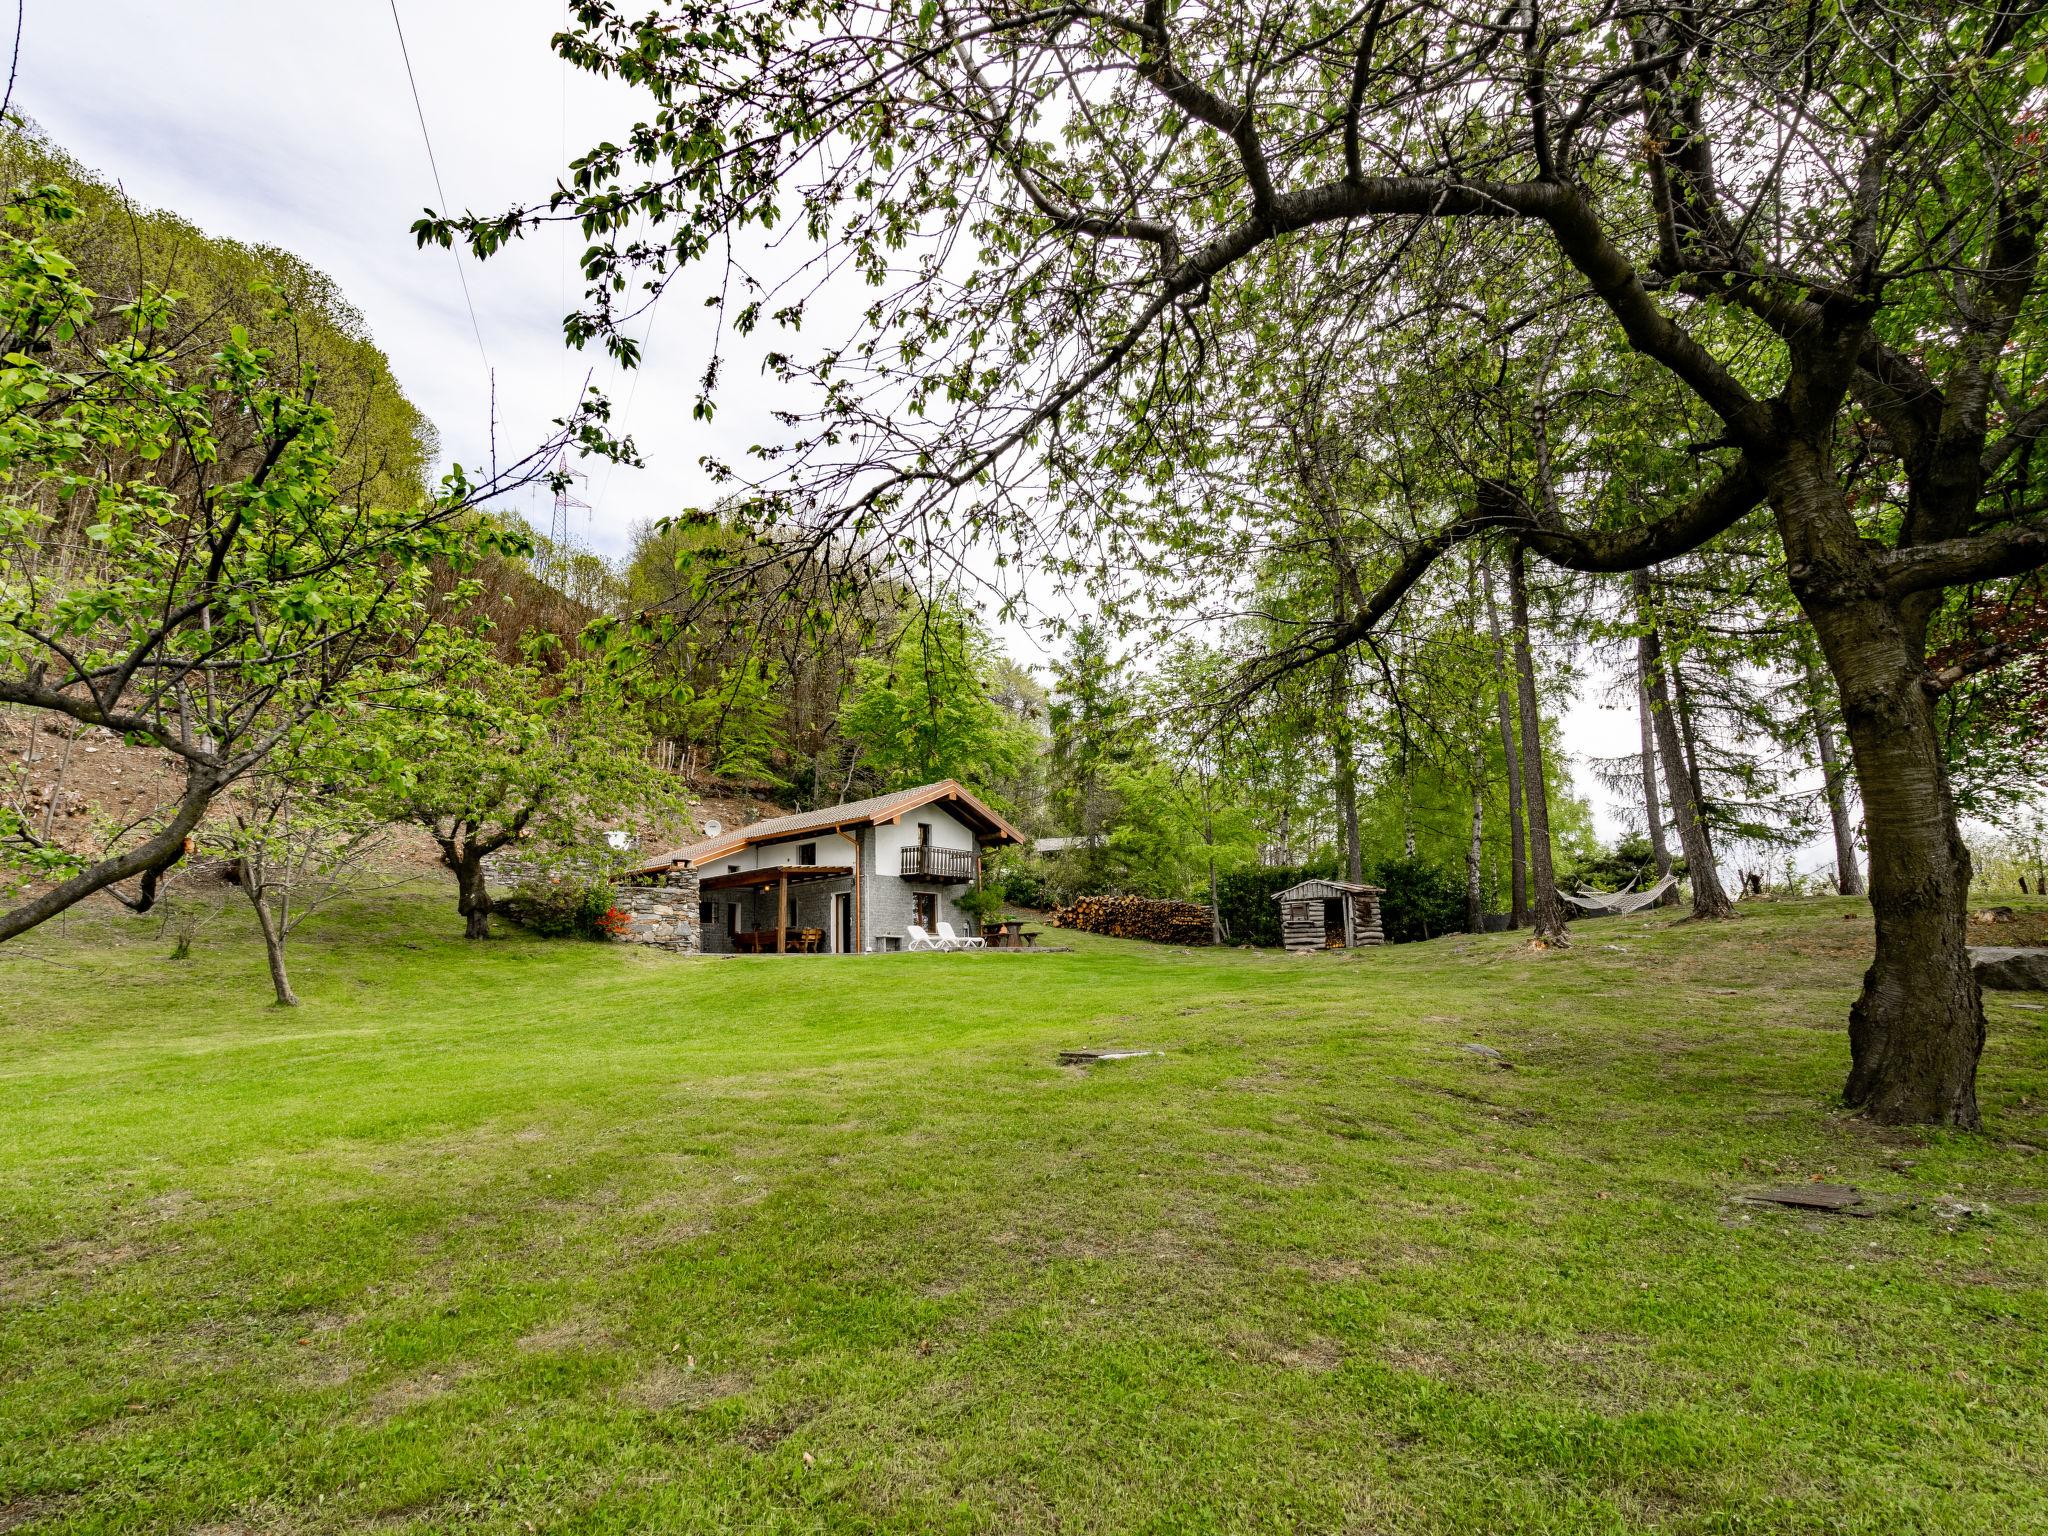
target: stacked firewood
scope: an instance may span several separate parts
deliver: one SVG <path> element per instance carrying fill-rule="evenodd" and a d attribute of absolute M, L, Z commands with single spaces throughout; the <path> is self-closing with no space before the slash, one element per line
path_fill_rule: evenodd
<path fill-rule="evenodd" d="M 1211 943 L 1213 931 L 1209 907 L 1192 902 L 1109 895 L 1084 897 L 1051 913 L 1048 920 L 1054 927 L 1071 928 L 1108 936 L 1164 943 L 1200 945 Z"/>

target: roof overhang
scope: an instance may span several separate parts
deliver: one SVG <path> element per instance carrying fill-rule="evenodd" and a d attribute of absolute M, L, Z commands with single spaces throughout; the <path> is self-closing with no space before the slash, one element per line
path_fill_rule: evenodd
<path fill-rule="evenodd" d="M 1024 834 L 956 781 L 948 780 L 930 787 L 924 794 L 865 817 L 863 821 L 879 825 L 900 823 L 904 816 L 929 805 L 943 804 L 976 833 L 978 841 L 984 844 L 1022 844 L 1027 841 Z"/>
<path fill-rule="evenodd" d="M 755 870 L 730 872 L 702 880 L 698 889 L 705 892 L 743 888 L 776 886 L 786 880 L 790 885 L 823 880 L 852 878 L 852 866 L 782 865 Z"/>

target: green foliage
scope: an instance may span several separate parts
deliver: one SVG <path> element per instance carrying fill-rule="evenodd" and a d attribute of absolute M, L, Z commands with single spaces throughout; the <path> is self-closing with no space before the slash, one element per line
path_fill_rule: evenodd
<path fill-rule="evenodd" d="M 954 904 L 981 922 L 986 922 L 1003 914 L 1011 900 L 1006 887 L 992 883 L 985 883 L 982 887 L 965 891 L 954 899 Z"/>
<path fill-rule="evenodd" d="M 1387 942 L 1396 944 L 1416 942 L 1467 929 L 1466 893 L 1462 873 L 1454 874 L 1446 867 L 1420 859 L 1387 858 L 1367 867 L 1368 882 L 1383 887 L 1380 905 L 1383 930 Z"/>
<path fill-rule="evenodd" d="M 436 579 L 519 543 L 469 510 L 478 494 L 458 472 L 428 498 L 411 469 L 420 443 L 410 406 L 388 408 L 377 431 L 340 418 L 316 360 L 339 355 L 375 372 L 382 358 L 314 301 L 339 302 L 307 276 L 303 312 L 289 290 L 236 264 L 236 247 L 207 248 L 198 264 L 218 284 L 248 277 L 254 324 L 203 310 L 132 271 L 117 299 L 94 290 L 65 248 L 67 232 L 105 213 L 103 192 L 80 199 L 53 185 L 11 196 L 0 241 L 0 701 L 104 727 L 177 757 L 186 782 L 175 808 L 91 852 L 49 848 L 18 815 L 0 822 L 0 865 L 35 878 L 71 878 L 0 919 L 0 929 L 33 922 L 140 867 L 147 881 L 176 857 L 213 797 L 284 744 L 348 707 L 364 672 L 412 644 Z M 366 439 L 377 449 L 374 465 L 358 455 Z"/>
<path fill-rule="evenodd" d="M 405 396 L 363 316 L 332 279 L 288 251 L 209 234 L 173 212 L 139 207 L 123 188 L 92 173 L 34 130 L 0 129 L 0 185 L 10 189 L 61 186 L 66 190 L 67 215 L 44 233 L 80 283 L 97 296 L 100 321 L 80 330 L 78 360 L 85 363 L 91 348 L 119 336 L 109 313 L 118 305 L 171 303 L 158 339 L 174 354 L 200 359 L 229 344 L 238 328 L 248 348 L 271 355 L 276 383 L 287 389 L 304 377 L 316 381 L 317 398 L 338 425 L 332 478 L 351 501 L 397 506 L 415 505 L 430 495 L 439 435 L 427 417 Z M 216 416 L 215 434 L 233 428 Z"/>
<path fill-rule="evenodd" d="M 533 663 L 505 664 L 480 633 L 436 625 L 406 665 L 381 678 L 377 701 L 355 717 L 352 740 L 367 762 L 362 799 L 380 817 L 419 825 L 432 835 L 458 885 L 458 905 L 475 937 L 486 936 L 492 903 L 482 877 L 482 859 L 515 843 L 532 859 L 581 857 L 598 844 L 606 824 L 629 813 L 679 817 L 686 803 L 680 782 L 648 760 L 651 737 L 639 693 L 644 655 L 632 628 L 603 625 L 555 672 Z"/>
<path fill-rule="evenodd" d="M 1036 736 L 992 697 L 992 645 L 964 609 L 942 604 L 919 610 L 902 622 L 885 660 L 863 659 L 855 664 L 851 696 L 839 719 L 840 728 L 884 789 L 904 788 L 950 777 L 1000 803 L 1007 800 L 998 787 L 1023 772 L 1036 750 Z"/>
<path fill-rule="evenodd" d="M 522 882 L 513 892 L 497 901 L 495 909 L 507 919 L 539 937 L 597 940 L 612 936 L 606 924 L 615 899 L 613 888 L 603 881 L 567 880 Z"/>
<path fill-rule="evenodd" d="M 1004 860 L 1000 865 L 1000 873 L 990 877 L 999 880 L 1008 904 L 1041 912 L 1066 903 L 1075 895 L 1058 882 L 1056 872 L 1042 861 L 1023 856 Z M 998 867 L 991 861 L 991 869 Z"/>

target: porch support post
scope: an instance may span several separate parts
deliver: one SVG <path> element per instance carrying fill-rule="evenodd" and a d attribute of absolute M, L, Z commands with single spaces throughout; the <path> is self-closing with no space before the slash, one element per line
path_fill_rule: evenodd
<path fill-rule="evenodd" d="M 788 878 L 785 873 L 778 882 L 777 931 L 777 954 L 786 954 L 786 942 L 788 907 Z"/>
<path fill-rule="evenodd" d="M 853 952 L 859 953 L 865 952 L 865 935 L 862 910 L 862 846 L 858 832 L 849 833 L 840 827 L 836 834 L 849 842 L 853 849 L 852 866 L 852 898 Z"/>

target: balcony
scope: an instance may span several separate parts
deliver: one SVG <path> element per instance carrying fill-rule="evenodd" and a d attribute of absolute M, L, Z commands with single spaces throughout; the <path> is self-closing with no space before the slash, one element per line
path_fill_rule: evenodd
<path fill-rule="evenodd" d="M 935 883 L 961 883 L 973 881 L 979 874 L 980 860 L 978 852 L 930 846 L 913 846 L 902 849 L 900 874 L 903 879 Z"/>

